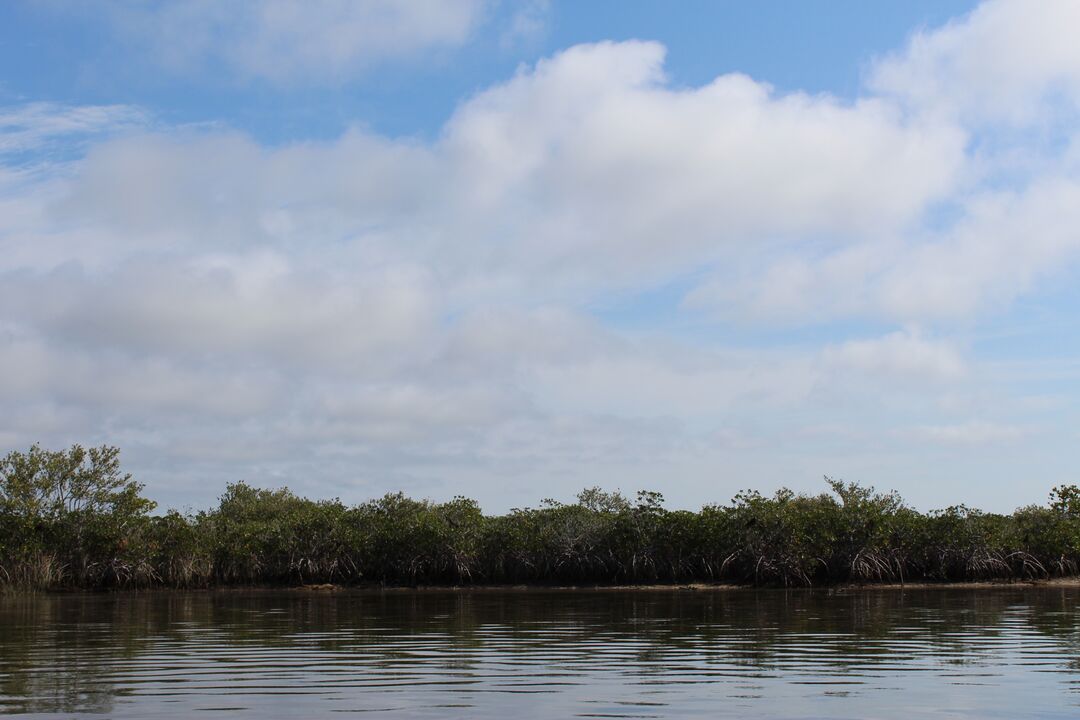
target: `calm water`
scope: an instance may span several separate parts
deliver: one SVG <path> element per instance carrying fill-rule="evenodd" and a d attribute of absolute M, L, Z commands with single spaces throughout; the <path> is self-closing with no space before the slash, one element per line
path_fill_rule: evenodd
<path fill-rule="evenodd" d="M 502 718 L 599 717 L 934 718 L 1080 718 L 1080 589 L 1011 589 L 830 592 L 741 591 L 411 592 L 320 594 L 252 592 L 0 597 L 0 713 L 103 714 L 113 717 L 185 717 L 224 714 L 265 718 L 360 713 L 362 717 Z"/>

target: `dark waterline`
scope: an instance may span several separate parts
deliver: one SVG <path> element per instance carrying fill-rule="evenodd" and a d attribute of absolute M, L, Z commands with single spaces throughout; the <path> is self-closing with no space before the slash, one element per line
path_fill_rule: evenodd
<path fill-rule="evenodd" d="M 103 714 L 113 717 L 256 716 L 262 718 L 323 716 L 335 713 L 401 717 L 463 718 L 638 717 L 885 718 L 1076 718 L 1080 713 L 1080 587 L 822 591 L 698 591 L 363 592 L 332 594 L 269 592 L 172 593 L 0 597 L 0 713 Z"/>

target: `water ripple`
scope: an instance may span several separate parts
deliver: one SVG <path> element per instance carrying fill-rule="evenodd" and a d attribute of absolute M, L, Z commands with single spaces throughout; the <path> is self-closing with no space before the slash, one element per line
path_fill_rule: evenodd
<path fill-rule="evenodd" d="M 483 718 L 583 717 L 948 718 L 1074 718 L 1080 714 L 1080 592 L 1072 588 L 1005 587 L 1000 589 L 843 593 L 762 591 L 688 592 L 363 592 L 322 595 L 256 592 L 0 597 L 0 713 L 65 716 L 106 712 L 110 717 L 183 717 L 193 713 L 270 718 L 333 712 L 394 717 Z"/>

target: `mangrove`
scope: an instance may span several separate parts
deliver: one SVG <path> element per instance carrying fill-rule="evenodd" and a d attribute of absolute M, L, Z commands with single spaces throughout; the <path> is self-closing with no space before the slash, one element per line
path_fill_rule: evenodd
<path fill-rule="evenodd" d="M 485 515 L 475 501 L 461 496 L 445 503 L 413 499 L 396 492 L 357 505 L 299 497 L 287 489 L 262 489 L 240 482 L 228 485 L 214 508 L 194 513 L 159 512 L 140 484 L 121 471 L 117 447 L 47 450 L 35 445 L 26 452 L 12 451 L 0 461 L 0 588 L 18 589 L 196 588 L 269 585 L 600 585 L 714 583 L 793 586 L 991 580 L 1036 580 L 1076 575 L 1080 566 L 1080 488 L 1072 484 L 1053 488 L 1047 504 L 1020 508 L 1010 514 L 987 513 L 961 505 L 923 513 L 909 506 L 897 494 L 826 478 L 827 491 L 810 495 L 782 489 L 769 497 L 752 490 L 739 493 L 728 504 L 709 504 L 695 511 L 666 509 L 660 492 L 641 491 L 633 498 L 595 488 L 583 490 L 571 504 L 545 499 L 539 507 L 516 509 L 502 515 Z"/>

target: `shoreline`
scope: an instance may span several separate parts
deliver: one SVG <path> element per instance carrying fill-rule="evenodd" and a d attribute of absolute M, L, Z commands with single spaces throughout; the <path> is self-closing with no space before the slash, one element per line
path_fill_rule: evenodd
<path fill-rule="evenodd" d="M 0 597 L 38 594 L 51 595 L 74 595 L 188 594 L 279 593 L 302 595 L 335 594 L 423 594 L 446 593 L 464 594 L 475 593 L 567 593 L 590 592 L 647 593 L 721 593 L 742 591 L 765 592 L 813 592 L 849 594 L 867 592 L 926 591 L 1080 588 L 1080 575 L 1060 578 L 1032 580 L 996 580 L 894 583 L 851 583 L 811 586 L 778 586 L 718 583 L 649 584 L 629 585 L 552 585 L 530 584 L 504 585 L 340 585 L 336 584 L 224 586 L 193 588 L 165 588 L 93 589 L 75 588 L 46 590 L 9 588 L 0 591 Z"/>
<path fill-rule="evenodd" d="M 1002 580 L 894 583 L 875 583 L 808 586 L 775 586 L 720 583 L 645 584 L 637 585 L 474 585 L 451 586 L 435 585 L 411 586 L 375 586 L 322 584 L 283 587 L 227 588 L 210 588 L 206 590 L 259 590 L 274 591 L 283 590 L 299 593 L 387 592 L 392 593 L 427 592 L 483 592 L 719 592 L 742 591 L 797 591 L 848 592 L 912 590 L 994 589 L 1007 588 L 1080 588 L 1080 576 L 1034 580 Z"/>

